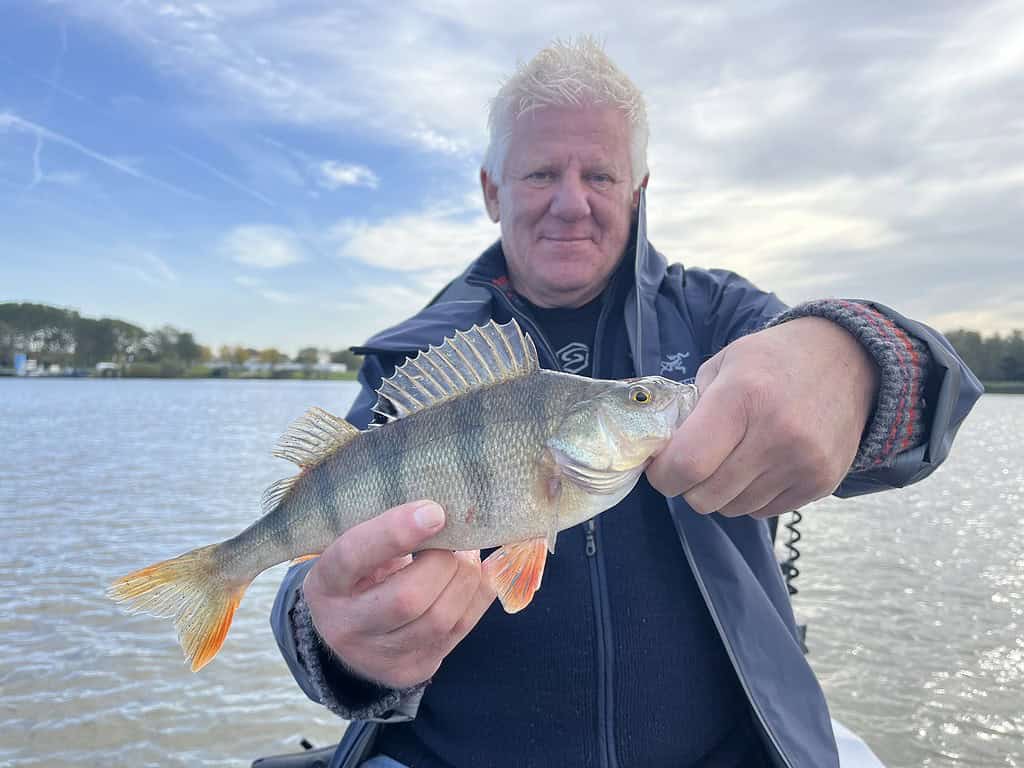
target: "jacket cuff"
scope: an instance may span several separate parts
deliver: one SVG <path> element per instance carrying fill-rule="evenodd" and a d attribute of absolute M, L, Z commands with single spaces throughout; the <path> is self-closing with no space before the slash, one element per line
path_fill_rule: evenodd
<path fill-rule="evenodd" d="M 926 437 L 924 387 L 931 361 L 931 356 L 925 343 L 909 335 L 900 327 L 865 303 L 840 299 L 825 299 L 806 302 L 778 315 L 769 322 L 768 327 L 801 317 L 812 316 L 822 317 L 838 324 L 854 336 L 874 359 L 880 374 L 879 385 L 873 413 L 863 434 L 858 452 L 851 467 L 851 472 L 891 465 L 897 455 L 922 443 Z"/>
<path fill-rule="evenodd" d="M 385 722 L 407 721 L 414 717 L 424 690 L 430 681 L 405 689 L 396 689 L 383 686 L 356 674 L 347 668 L 322 639 L 316 630 L 300 585 L 293 607 L 289 613 L 289 621 L 294 636 L 297 661 L 306 673 L 309 683 L 320 703 L 345 720 L 375 720 Z"/>

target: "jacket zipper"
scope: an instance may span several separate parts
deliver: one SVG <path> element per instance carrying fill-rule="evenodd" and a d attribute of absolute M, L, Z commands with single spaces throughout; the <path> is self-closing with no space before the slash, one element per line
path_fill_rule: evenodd
<path fill-rule="evenodd" d="M 597 647 L 598 690 L 597 694 L 598 716 L 599 763 L 602 768 L 618 768 L 613 719 L 613 664 L 611 614 L 607 591 L 607 582 L 603 555 L 598 550 L 598 523 L 596 517 L 585 522 L 585 554 L 588 561 L 594 606 Z M 486 282 L 467 279 L 467 283 L 475 283 L 487 288 L 503 302 L 517 320 L 527 326 L 527 330 L 539 341 L 555 367 L 561 371 L 559 362 L 546 338 L 532 320 L 518 311 L 503 292 L 496 290 Z M 607 317 L 607 304 L 599 316 L 596 328 L 592 361 L 592 373 L 596 377 L 601 338 Z"/>
<path fill-rule="evenodd" d="M 754 697 L 745 677 L 739 665 L 731 644 L 726 634 L 721 620 L 711 599 L 702 575 L 696 566 L 691 548 L 685 533 L 675 518 L 669 504 L 669 511 L 674 523 L 690 568 L 721 639 L 734 670 L 760 726 L 769 739 L 772 747 L 786 768 L 793 768 L 793 764 L 783 750 L 775 734 L 768 724 Z"/>
<path fill-rule="evenodd" d="M 597 519 L 593 517 L 585 523 L 585 552 L 589 566 L 595 615 L 595 624 L 597 632 L 598 710 L 599 764 L 605 768 L 618 768 L 614 728 L 614 695 L 613 684 L 614 656 L 612 642 L 611 614 L 607 590 L 607 581 L 604 557 L 598 546 L 599 533 Z"/>
<path fill-rule="evenodd" d="M 605 559 L 598 547 L 599 537 L 599 520 L 595 517 L 587 521 L 585 531 L 585 553 L 589 562 L 597 633 L 598 673 L 598 702 L 599 742 L 601 749 L 600 765 L 610 768 L 618 768 L 614 723 L 614 665 L 613 638 Z M 608 315 L 608 302 L 604 302 L 596 325 L 592 357 L 592 374 L 596 379 L 601 358 L 601 343 Z"/>

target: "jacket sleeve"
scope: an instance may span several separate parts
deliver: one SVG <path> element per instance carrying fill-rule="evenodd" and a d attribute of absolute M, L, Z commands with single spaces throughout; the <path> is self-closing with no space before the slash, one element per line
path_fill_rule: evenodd
<path fill-rule="evenodd" d="M 414 718 L 426 684 L 403 690 L 384 687 L 356 675 L 347 669 L 318 636 L 302 594 L 302 584 L 313 562 L 304 562 L 289 569 L 281 584 L 272 609 L 270 620 L 275 639 L 292 675 L 309 698 L 348 720 L 373 720 L 379 722 L 402 722 Z M 372 421 L 372 409 L 376 399 L 375 393 L 385 369 L 377 357 L 367 355 L 359 372 L 360 391 L 347 417 L 349 422 L 362 429 Z"/>
<path fill-rule="evenodd" d="M 837 496 L 849 497 L 886 489 L 903 487 L 927 477 L 947 458 L 954 438 L 961 424 L 983 392 L 982 384 L 955 352 L 948 340 L 940 333 L 923 324 L 904 317 L 886 306 L 872 302 L 863 302 L 925 347 L 930 356 L 928 375 L 923 384 L 923 438 L 918 444 L 896 454 L 887 465 L 851 472 L 836 491 Z"/>
<path fill-rule="evenodd" d="M 685 285 L 691 322 L 707 359 L 739 337 L 770 324 L 808 315 L 823 316 L 843 326 L 865 346 L 880 368 L 885 407 L 877 406 L 863 440 L 857 463 L 835 493 L 843 497 L 903 486 L 925 478 L 946 458 L 957 429 L 982 392 L 982 386 L 941 334 L 876 302 L 833 299 L 809 302 L 789 310 L 775 295 L 760 290 L 735 273 L 719 270 L 687 270 Z M 906 440 L 895 445 L 884 437 L 905 429 Z M 901 355 L 904 346 L 911 354 Z"/>

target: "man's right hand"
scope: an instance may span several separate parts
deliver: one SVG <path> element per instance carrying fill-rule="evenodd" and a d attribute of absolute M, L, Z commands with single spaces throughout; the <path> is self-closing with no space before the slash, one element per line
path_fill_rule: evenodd
<path fill-rule="evenodd" d="M 410 553 L 445 527 L 442 507 L 426 500 L 397 506 L 345 532 L 324 551 L 304 578 L 303 592 L 315 626 L 321 637 L 352 672 L 392 688 L 409 688 L 430 678 L 453 648 L 473 629 L 496 595 L 481 574 L 479 551 L 455 552 L 432 549 L 419 552 L 414 560 Z"/>

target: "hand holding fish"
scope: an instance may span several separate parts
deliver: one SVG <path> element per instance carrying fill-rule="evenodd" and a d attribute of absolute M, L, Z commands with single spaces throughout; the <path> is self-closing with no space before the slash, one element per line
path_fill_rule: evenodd
<path fill-rule="evenodd" d="M 411 553 L 443 528 L 446 520 L 442 509 L 432 502 L 415 502 L 398 506 L 347 531 L 325 550 L 304 579 L 303 593 L 318 633 L 349 669 L 359 675 L 390 687 L 408 688 L 432 677 L 446 656 L 477 623 L 497 595 L 486 579 L 482 579 L 479 551 L 457 552 L 433 549 L 420 552 L 413 561 Z"/>
<path fill-rule="evenodd" d="M 648 478 L 654 487 L 666 495 L 682 494 L 691 507 L 704 514 L 717 511 L 726 516 L 752 515 L 761 518 L 779 515 L 834 492 L 852 464 L 877 391 L 878 372 L 872 359 L 856 339 L 832 321 L 810 317 L 790 321 L 735 341 L 701 366 L 695 379 L 701 396 L 691 415 L 680 425 L 670 443 L 648 467 Z"/>

